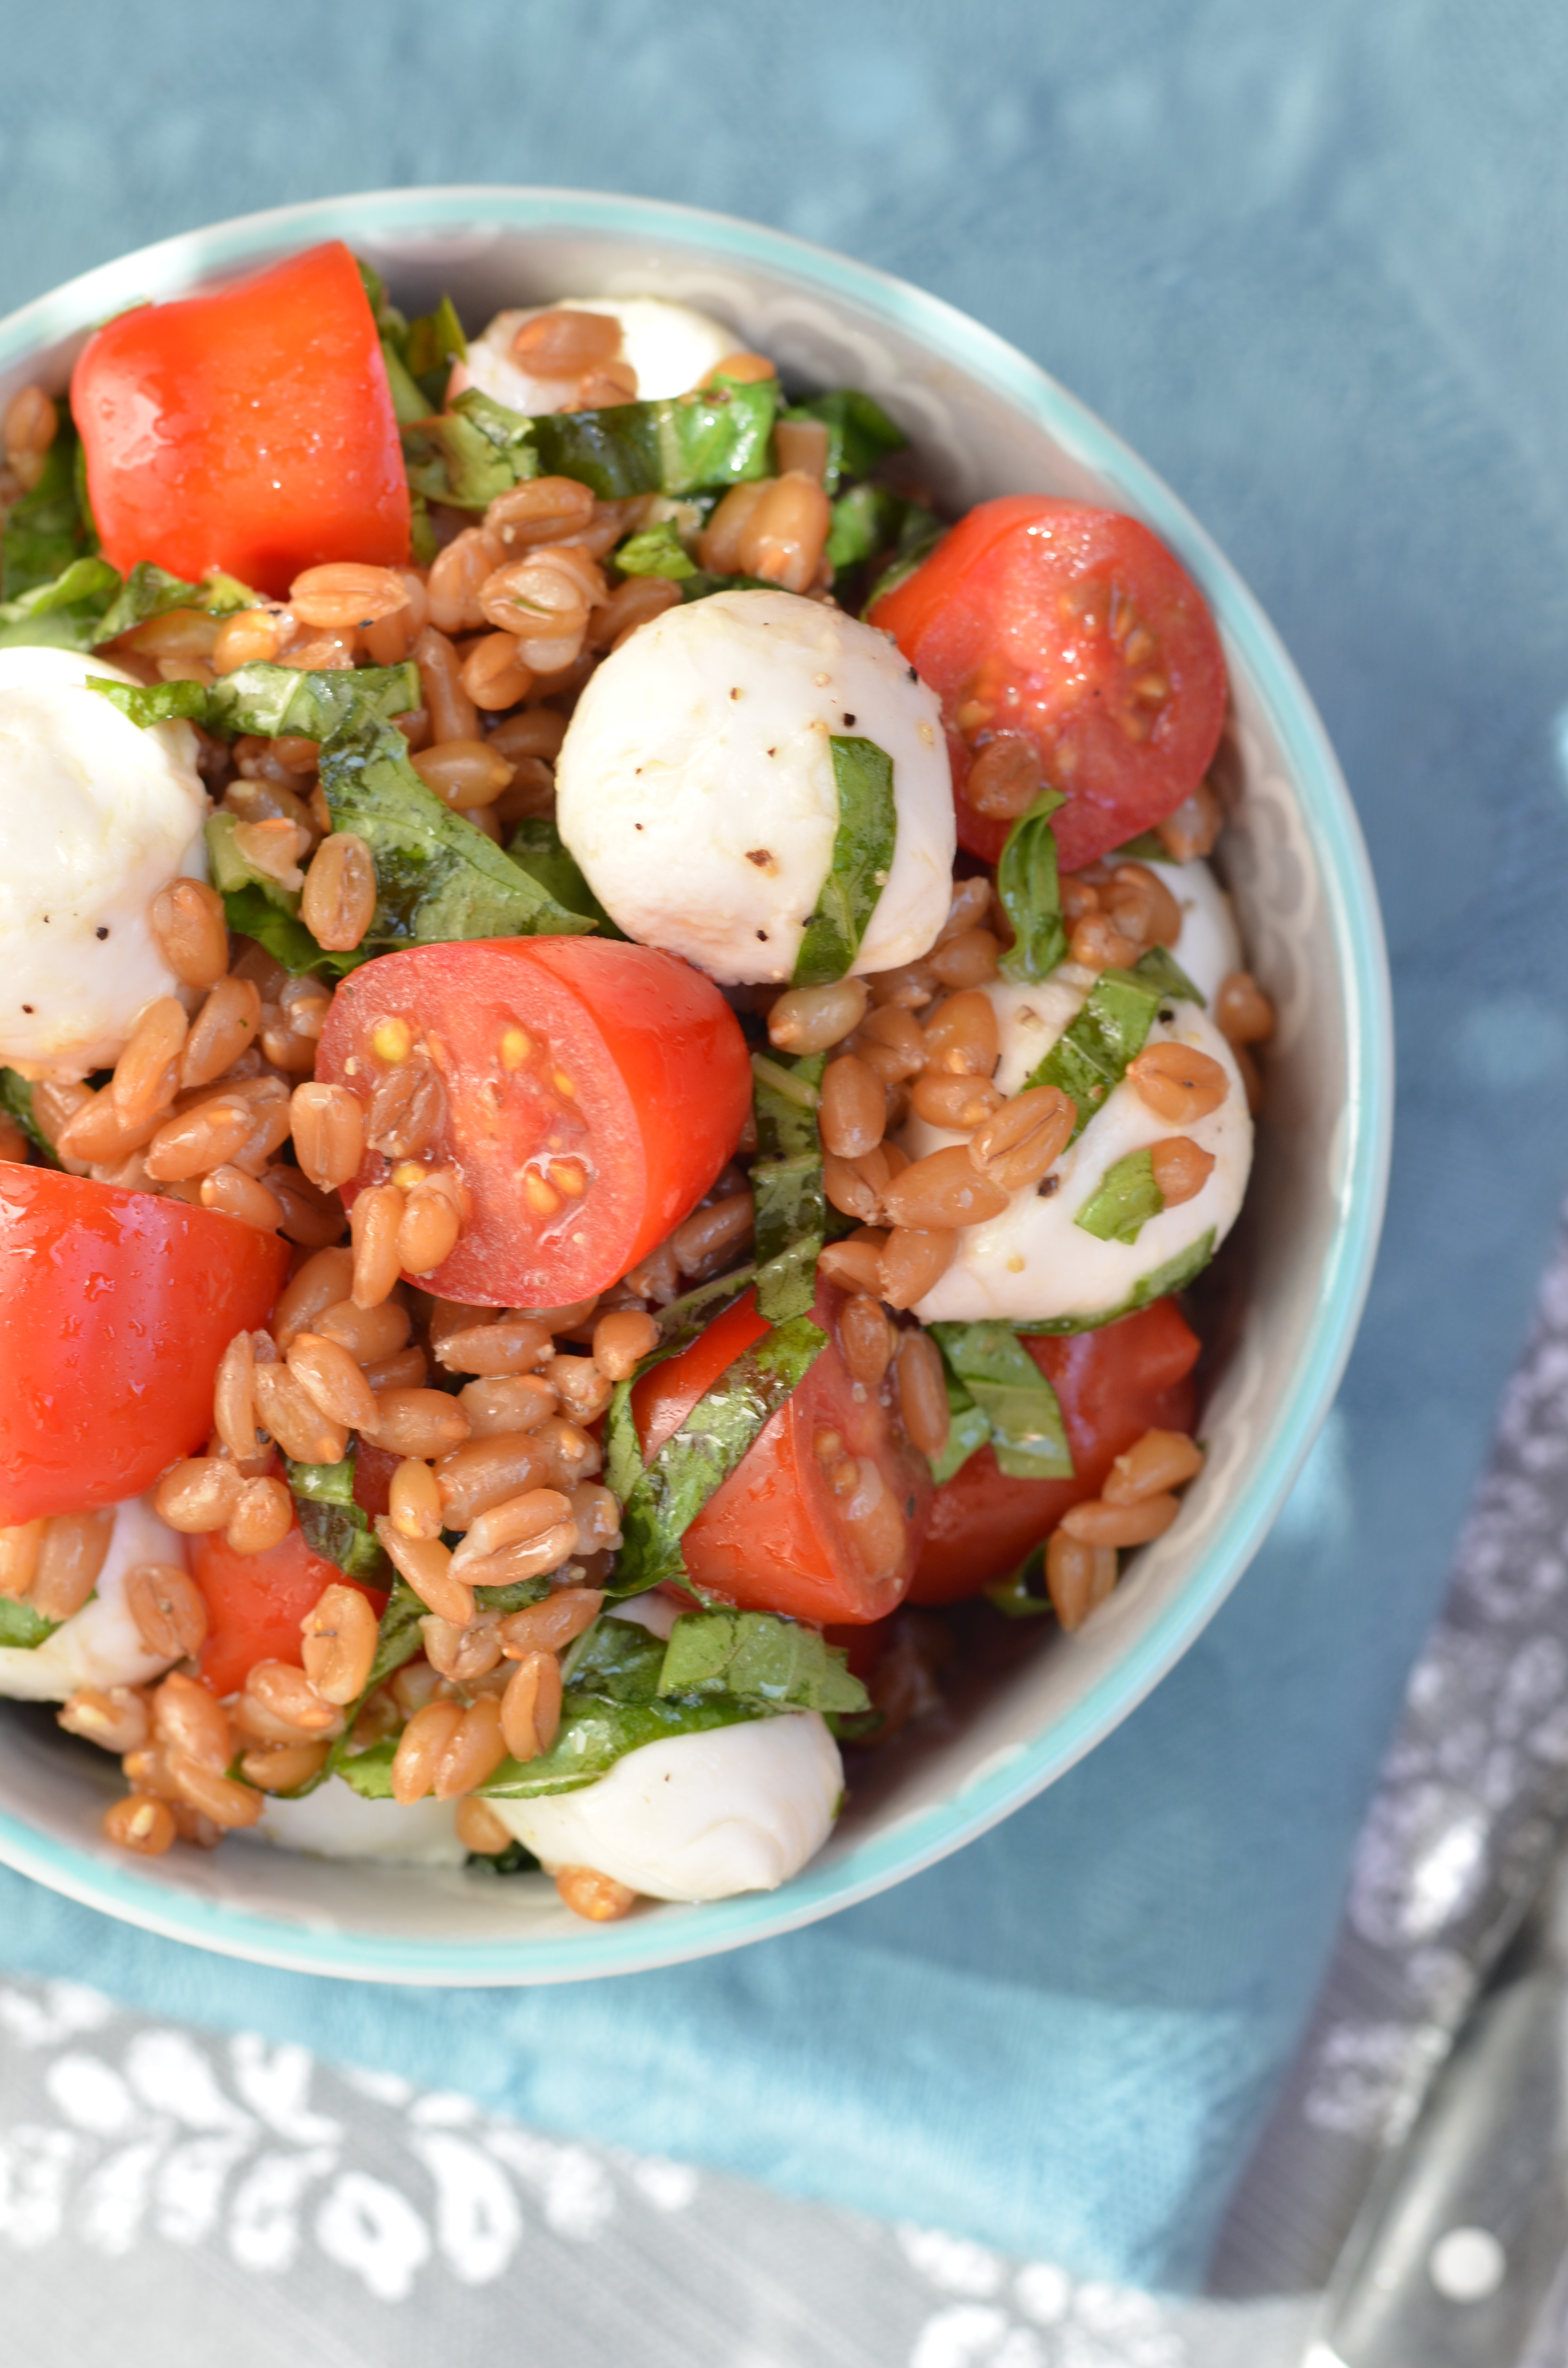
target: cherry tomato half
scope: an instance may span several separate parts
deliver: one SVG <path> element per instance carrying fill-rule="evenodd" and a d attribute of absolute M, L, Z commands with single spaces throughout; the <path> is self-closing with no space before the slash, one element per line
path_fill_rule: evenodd
<path fill-rule="evenodd" d="M 744 1036 L 717 986 L 676 957 L 643 946 L 579 938 L 545 937 L 426 946 L 387 955 L 354 972 L 338 989 L 319 1044 L 316 1076 L 349 1087 L 368 1106 L 370 1152 L 345 1199 L 387 1178 L 403 1158 L 458 1166 L 473 1203 L 456 1250 L 421 1283 L 441 1295 L 476 1304 L 545 1307 L 570 1304 L 607 1289 L 688 1214 L 734 1151 L 750 1106 L 751 1073 Z"/>
<path fill-rule="evenodd" d="M 1223 724 L 1227 688 L 1221 648 L 1201 594 L 1171 552 L 1138 520 L 1076 502 L 1012 495 L 977 506 L 947 535 L 928 560 L 873 608 L 869 621 L 892 633 L 902 651 L 942 700 L 953 767 L 960 843 L 987 862 L 999 857 L 1011 824 L 979 813 L 963 794 L 971 760 L 991 736 L 1026 735 L 1038 748 L 1047 782 L 1067 795 L 1053 823 L 1062 868 L 1073 871 L 1165 818 L 1196 789 L 1214 756 Z"/>
<path fill-rule="evenodd" d="M 1165 1299 L 1132 1315 L 1096 1330 L 1065 1338 L 1025 1338 L 1022 1344 L 1057 1391 L 1075 1467 L 1073 1480 L 1044 1481 L 1013 1478 L 999 1472 L 992 1448 L 981 1448 L 937 1490 L 910 1600 L 931 1605 L 958 1600 L 1008 1575 L 1055 1526 L 1071 1505 L 1096 1496 L 1113 1460 L 1152 1427 L 1190 1432 L 1197 1405 L 1191 1372 L 1201 1346 L 1172 1299 Z"/>
<path fill-rule="evenodd" d="M 211 1431 L 214 1377 L 221 1356 L 234 1334 L 264 1324 L 289 1267 L 289 1244 L 226 1215 L 35 1167 L 0 1163 L 0 1525 L 120 1501 L 145 1489 L 171 1463 L 200 1447 Z"/>
<path fill-rule="evenodd" d="M 370 306 L 352 255 L 335 241 L 253 275 L 216 293 L 137 308 L 108 322 L 87 341 L 72 375 L 71 410 L 82 435 L 91 509 L 108 560 L 122 572 L 149 560 L 189 581 L 221 568 L 264 593 L 280 598 L 303 568 L 336 559 L 398 566 L 410 555 L 410 500 L 387 373 Z"/>
<path fill-rule="evenodd" d="M 932 1495 L 927 1464 L 907 1442 L 896 1415 L 892 1383 L 869 1392 L 853 1382 L 837 1346 L 835 1326 L 845 1295 L 824 1284 L 813 1315 L 831 1337 L 803 1382 L 765 1426 L 743 1462 L 710 1499 L 681 1542 L 688 1572 L 697 1588 L 738 1605 L 818 1622 L 861 1623 L 884 1617 L 907 1592 Z M 680 1356 L 654 1368 L 637 1383 L 631 1403 L 645 1456 L 656 1452 L 713 1382 L 768 1328 L 749 1291 Z"/>
<path fill-rule="evenodd" d="M 301 1620 L 312 1611 L 327 1585 L 345 1584 L 358 1587 L 381 1617 L 388 1596 L 345 1576 L 335 1565 L 313 1553 L 297 1525 L 278 1544 L 259 1554 L 240 1555 L 225 1543 L 222 1531 L 195 1536 L 189 1541 L 192 1573 L 209 1606 L 210 1629 L 200 1653 L 200 1674 L 221 1697 L 239 1690 L 255 1663 L 272 1658 L 298 1667 L 302 1663 Z"/>

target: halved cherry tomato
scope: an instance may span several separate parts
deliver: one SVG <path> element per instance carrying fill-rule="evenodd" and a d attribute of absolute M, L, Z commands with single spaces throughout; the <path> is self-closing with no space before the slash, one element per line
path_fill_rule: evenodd
<path fill-rule="evenodd" d="M 0 1164 L 0 1525 L 115 1502 L 143 1491 L 171 1463 L 199 1448 L 211 1433 L 214 1373 L 233 1335 L 265 1323 L 288 1269 L 289 1244 L 223 1214 L 36 1167 Z"/>
<path fill-rule="evenodd" d="M 1096 1495 L 1114 1459 L 1151 1428 L 1191 1431 L 1197 1404 L 1191 1372 L 1201 1346 L 1172 1299 L 1163 1299 L 1133 1315 L 1096 1330 L 1065 1338 L 1025 1338 L 1022 1344 L 1056 1389 L 1076 1471 L 1073 1480 L 1036 1481 L 1002 1474 L 990 1446 L 980 1449 L 937 1490 L 910 1600 L 929 1605 L 955 1601 L 1009 1574 L 1056 1525 L 1070 1506 Z"/>
<path fill-rule="evenodd" d="M 750 1106 L 751 1075 L 744 1036 L 717 987 L 675 956 L 638 945 L 575 938 L 538 938 L 431 945 L 386 955 L 354 972 L 338 989 L 319 1044 L 316 1076 L 346 1085 L 368 1105 L 369 1154 L 345 1198 L 383 1180 L 405 1159 L 458 1166 L 472 1204 L 453 1254 L 421 1283 L 441 1295 L 476 1304 L 544 1307 L 572 1304 L 614 1283 L 690 1212 L 734 1151 Z"/>
<path fill-rule="evenodd" d="M 687 1570 L 697 1588 L 734 1604 L 818 1622 L 860 1623 L 880 1619 L 900 1602 L 909 1586 L 932 1494 L 927 1464 L 907 1442 L 895 1412 L 891 1383 L 873 1393 L 852 1382 L 833 1331 L 845 1294 L 823 1284 L 812 1313 L 831 1338 L 798 1389 L 764 1427 L 743 1462 L 710 1499 L 681 1541 Z M 656 1452 L 715 1380 L 768 1328 L 750 1291 L 706 1329 L 690 1349 L 644 1375 L 632 1393 L 632 1409 L 645 1457 Z M 845 1513 L 874 1500 L 878 1509 L 858 1526 Z"/>
<path fill-rule="evenodd" d="M 988 862 L 999 857 L 1011 824 L 979 813 L 963 795 L 971 762 L 991 737 L 1024 734 L 1039 750 L 1046 781 L 1067 795 L 1053 824 L 1062 869 L 1073 871 L 1165 819 L 1199 783 L 1217 749 L 1225 714 L 1226 681 L 1221 643 L 1200 592 L 1171 552 L 1138 520 L 1069 500 L 1017 495 L 981 504 L 950 530 L 930 557 L 869 613 L 941 698 L 952 759 L 960 844 Z"/>
<path fill-rule="evenodd" d="M 259 1554 L 240 1555 L 227 1545 L 221 1531 L 195 1536 L 190 1540 L 192 1573 L 207 1602 L 210 1627 L 200 1652 L 200 1674 L 221 1697 L 238 1690 L 256 1661 L 275 1658 L 297 1667 L 302 1663 L 301 1622 L 329 1584 L 355 1585 L 381 1616 L 388 1595 L 348 1578 L 334 1564 L 313 1553 L 297 1525 L 278 1544 Z"/>
<path fill-rule="evenodd" d="M 87 341 L 72 375 L 71 412 L 82 435 L 91 509 L 108 560 L 122 572 L 149 560 L 190 581 L 219 568 L 277 598 L 304 567 L 338 559 L 396 566 L 409 558 L 410 501 L 388 377 L 370 306 L 352 255 L 334 241 L 240 280 L 216 293 L 134 309 L 108 322 Z"/>

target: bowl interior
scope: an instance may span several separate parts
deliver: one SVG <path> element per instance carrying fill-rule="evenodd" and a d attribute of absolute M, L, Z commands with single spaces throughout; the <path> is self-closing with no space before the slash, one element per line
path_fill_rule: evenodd
<path fill-rule="evenodd" d="M 31 377 L 60 387 L 91 324 L 131 302 L 215 283 L 313 241 L 340 235 L 381 271 L 410 314 L 449 291 L 471 328 L 503 306 L 573 294 L 666 294 L 716 313 L 802 390 L 848 383 L 871 392 L 909 433 L 945 508 L 1017 490 L 1058 492 L 1136 513 L 1176 550 L 1206 592 L 1226 641 L 1234 711 L 1218 776 L 1233 816 L 1221 849 L 1251 961 L 1279 1008 L 1248 1215 L 1218 1267 L 1206 1325 L 1212 1341 L 1203 1428 L 1212 1451 L 1174 1530 L 1138 1555 L 1113 1598 L 1072 1639 L 1027 1628 L 1000 1639 L 944 1714 L 859 1761 L 846 1815 L 824 1853 L 783 1891 L 700 1907 L 649 1907 L 619 1925 L 588 1928 L 568 1914 L 545 1880 L 322 1861 L 242 1842 L 140 1863 L 101 1843 L 96 1828 L 116 1772 L 34 1712 L 0 1717 L 0 1859 L 108 1913 L 217 1949 L 307 1970 L 403 1981 L 518 1983 L 586 1976 L 678 1961 L 794 1927 L 887 1885 L 954 1849 L 1052 1782 L 1119 1722 L 1194 1639 L 1257 1549 L 1331 1401 L 1361 1307 L 1381 1220 L 1392 1091 L 1386 963 L 1366 857 L 1340 777 L 1304 689 L 1245 587 L 1167 489 L 1092 416 L 1020 355 L 947 306 L 869 270 L 760 228 L 637 200 L 512 190 L 410 191 L 295 208 L 171 241 L 85 277 L 0 324 L 0 400 Z"/>

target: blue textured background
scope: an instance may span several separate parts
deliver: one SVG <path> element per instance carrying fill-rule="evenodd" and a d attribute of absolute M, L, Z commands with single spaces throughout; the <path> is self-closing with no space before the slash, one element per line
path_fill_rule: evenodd
<path fill-rule="evenodd" d="M 1560 951 L 1567 882 L 1567 356 L 1568 20 L 1534 0 L 1455 1 L 1136 0 L 1106 11 L 1057 6 L 640 5 L 629 0 L 223 8 L 148 0 L 136 9 L 58 5 L 10 17 L 0 111 L 6 306 L 142 241 L 253 207 L 358 188 L 442 180 L 539 181 L 637 190 L 749 214 L 850 251 L 948 296 L 1037 357 L 1144 451 L 1213 530 L 1268 607 L 1319 700 L 1359 804 L 1381 887 L 1396 971 L 1403 1080 L 1392 1208 L 1369 1319 L 1338 1410 L 1274 1541 L 1198 1649 L 1134 1721 L 1047 1798 L 940 1870 L 826 1927 L 725 1960 L 624 1984 L 428 2004 L 248 1972 L 129 1934 L 7 1881 L 1 1949 L 14 1964 L 74 1970 L 163 2011 L 261 2025 L 482 2093 L 535 2118 L 695 2156 L 1123 2278 L 1193 2277 L 1306 2010 L 1334 1922 L 1349 1842 L 1417 1639 L 1430 1613 L 1568 1174 L 1568 1032 Z"/>

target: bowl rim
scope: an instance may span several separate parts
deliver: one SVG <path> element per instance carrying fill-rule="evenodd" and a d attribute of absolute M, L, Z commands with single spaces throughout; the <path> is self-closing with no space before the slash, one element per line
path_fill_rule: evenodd
<path fill-rule="evenodd" d="M 1296 1477 L 1335 1395 L 1368 1293 L 1382 1220 L 1391 1156 L 1393 1093 L 1392 995 L 1381 921 L 1363 836 L 1325 732 L 1292 661 L 1244 581 L 1182 502 L 1120 438 L 1039 365 L 954 306 L 892 275 L 776 229 L 695 207 L 614 193 L 476 183 L 361 193 L 265 210 L 163 240 L 77 276 L 0 320 L 0 371 L 138 299 L 176 294 L 293 246 L 336 237 L 453 237 L 466 231 L 574 230 L 648 240 L 782 273 L 874 315 L 980 381 L 1085 466 L 1110 479 L 1195 575 L 1272 723 L 1323 863 L 1323 894 L 1344 993 L 1347 1076 L 1344 1183 L 1312 1335 L 1265 1452 L 1239 1487 L 1201 1561 L 1169 1605 L 1048 1733 L 996 1755 L 944 1803 L 898 1819 L 825 1868 L 816 1860 L 778 1891 L 680 1907 L 559 1938 L 473 1942 L 329 1931 L 159 1883 L 133 1861 L 115 1865 L 0 1808 L 0 1861 L 74 1900 L 161 1936 L 290 1971 L 413 1985 L 517 1986 L 611 1975 L 683 1963 L 799 1929 L 917 1873 L 986 1830 L 1059 1779 L 1131 1713 L 1188 1648 L 1251 1562 Z"/>

